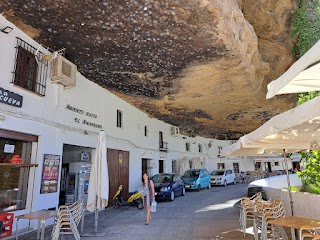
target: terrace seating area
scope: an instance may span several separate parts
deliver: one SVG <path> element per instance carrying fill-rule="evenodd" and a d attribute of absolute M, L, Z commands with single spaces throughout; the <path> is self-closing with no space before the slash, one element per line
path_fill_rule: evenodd
<path fill-rule="evenodd" d="M 287 227 L 291 229 L 291 239 L 295 239 L 295 229 L 298 230 L 298 240 L 320 239 L 320 220 L 297 217 L 286 217 L 284 203 L 280 197 L 275 197 L 268 200 L 263 200 L 261 191 L 260 192 L 251 197 L 242 197 L 240 205 L 240 216 L 239 220 L 240 224 L 240 228 L 246 238 L 248 223 L 252 224 L 254 236 L 254 240 L 281 239 L 287 240 L 289 239 L 284 227 Z"/>

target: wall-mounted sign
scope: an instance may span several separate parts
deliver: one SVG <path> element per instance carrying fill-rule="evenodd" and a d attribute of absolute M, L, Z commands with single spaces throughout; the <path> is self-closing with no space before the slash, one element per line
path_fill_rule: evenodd
<path fill-rule="evenodd" d="M 43 171 L 42 173 L 40 194 L 57 192 L 59 175 L 60 157 L 59 155 L 45 154 L 44 155 Z"/>
<path fill-rule="evenodd" d="M 121 154 L 119 154 L 119 164 L 122 164 L 123 162 L 123 155 Z"/>
<path fill-rule="evenodd" d="M 80 160 L 83 161 L 89 161 L 90 159 L 90 157 L 89 152 L 83 151 L 82 151 L 80 156 Z"/>
<path fill-rule="evenodd" d="M 14 153 L 15 147 L 15 145 L 7 144 L 5 144 L 4 147 L 4 153 Z"/>
<path fill-rule="evenodd" d="M 0 102 L 6 104 L 17 107 L 21 108 L 22 106 L 23 100 L 23 96 L 20 95 L 4 89 L 0 87 Z"/>
<path fill-rule="evenodd" d="M 98 118 L 97 114 L 91 113 L 87 111 L 87 112 L 83 110 L 72 106 L 68 104 L 67 103 L 66 108 L 67 110 L 83 115 L 87 117 L 95 118 L 96 119 Z M 96 128 L 102 129 L 102 125 L 94 123 L 94 122 L 87 121 L 86 119 L 81 119 L 77 117 L 78 118 L 74 118 L 74 122 L 82 124 Z"/>

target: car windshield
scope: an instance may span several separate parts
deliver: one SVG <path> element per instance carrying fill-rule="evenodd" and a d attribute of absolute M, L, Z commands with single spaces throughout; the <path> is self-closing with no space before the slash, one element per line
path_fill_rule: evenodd
<path fill-rule="evenodd" d="M 188 178 L 192 178 L 199 177 L 199 172 L 201 171 L 189 170 L 187 171 L 186 171 L 184 175 L 183 176 L 183 177 Z"/>
<path fill-rule="evenodd" d="M 168 183 L 172 182 L 173 175 L 167 174 L 158 174 L 152 177 L 152 181 L 155 183 Z"/>
<path fill-rule="evenodd" d="M 214 176 L 220 176 L 224 175 L 224 170 L 216 170 L 212 172 L 211 175 Z"/>

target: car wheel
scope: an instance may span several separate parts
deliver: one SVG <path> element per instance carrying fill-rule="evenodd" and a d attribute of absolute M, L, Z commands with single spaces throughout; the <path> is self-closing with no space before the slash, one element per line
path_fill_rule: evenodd
<path fill-rule="evenodd" d="M 170 197 L 170 201 L 173 201 L 175 197 L 174 195 L 174 191 L 172 191 Z"/>
<path fill-rule="evenodd" d="M 237 181 L 236 183 L 236 179 L 234 179 L 233 184 L 236 185 Z"/>
<path fill-rule="evenodd" d="M 224 180 L 224 184 L 222 184 L 226 187 L 227 186 L 227 182 L 228 181 Z"/>
<path fill-rule="evenodd" d="M 201 185 L 199 183 L 197 190 L 199 193 L 201 189 Z"/>
<path fill-rule="evenodd" d="M 211 187 L 211 183 L 209 181 L 208 188 L 209 190 Z"/>
<path fill-rule="evenodd" d="M 182 190 L 181 196 L 185 196 L 185 187 L 183 187 Z"/>

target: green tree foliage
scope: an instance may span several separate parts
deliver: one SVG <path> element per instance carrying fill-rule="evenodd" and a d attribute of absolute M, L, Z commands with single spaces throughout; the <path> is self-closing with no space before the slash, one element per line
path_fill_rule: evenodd
<path fill-rule="evenodd" d="M 297 43 L 294 50 L 299 57 L 306 53 L 320 38 L 320 0 L 300 0 L 295 19 L 293 25 L 293 35 L 297 37 Z M 308 101 L 318 96 L 320 96 L 320 92 L 311 92 L 299 94 L 298 101 L 298 105 Z"/>
<path fill-rule="evenodd" d="M 302 182 L 302 187 L 301 191 L 304 191 L 317 194 L 320 194 L 320 152 L 318 151 L 311 151 L 308 153 L 301 153 L 301 156 L 306 159 L 306 169 L 302 170 L 302 171 L 297 173 Z"/>
<path fill-rule="evenodd" d="M 298 105 L 300 105 L 316 97 L 320 96 L 320 92 L 309 92 L 307 93 L 303 93 L 299 94 L 298 99 Z"/>
<path fill-rule="evenodd" d="M 297 37 L 297 43 L 294 49 L 295 53 L 300 57 L 306 53 L 320 38 L 320 0 L 300 0 L 295 19 L 293 26 L 293 35 Z M 320 152 L 316 151 L 312 151 L 308 153 L 302 153 L 301 157 L 306 159 L 306 169 L 298 173 L 298 175 L 301 179 L 303 185 L 301 191 L 312 192 L 310 193 L 320 194 Z M 298 106 L 318 96 L 320 96 L 320 92 L 311 92 L 299 94 L 298 101 Z"/>
<path fill-rule="evenodd" d="M 300 57 L 310 49 L 320 38 L 320 0 L 300 0 L 295 19 L 293 25 L 293 35 L 296 36 L 298 41 L 294 49 L 295 53 Z"/>

